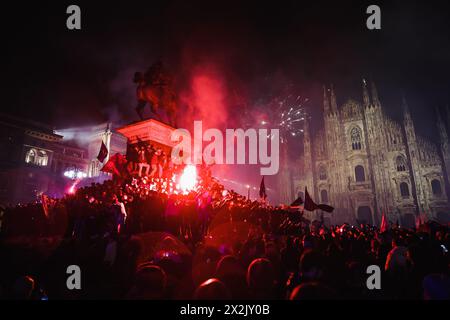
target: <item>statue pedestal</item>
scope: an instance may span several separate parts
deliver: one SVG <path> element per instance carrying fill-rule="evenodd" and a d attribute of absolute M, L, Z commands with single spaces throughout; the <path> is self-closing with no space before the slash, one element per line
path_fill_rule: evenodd
<path fill-rule="evenodd" d="M 117 131 L 128 139 L 129 147 L 139 143 L 150 144 L 154 145 L 155 147 L 160 148 L 168 154 L 170 154 L 173 147 L 177 144 L 171 141 L 171 135 L 175 128 L 153 119 L 149 119 L 127 125 L 116 129 Z"/>

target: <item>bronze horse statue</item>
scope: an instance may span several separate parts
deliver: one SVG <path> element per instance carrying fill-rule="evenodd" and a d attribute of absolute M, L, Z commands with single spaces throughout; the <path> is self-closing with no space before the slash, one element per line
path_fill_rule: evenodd
<path fill-rule="evenodd" d="M 144 73 L 136 72 L 133 80 L 137 85 L 136 93 L 138 102 L 136 110 L 141 120 L 144 120 L 143 115 L 143 111 L 147 103 L 149 103 L 151 111 L 162 121 L 161 115 L 157 111 L 163 109 L 168 117 L 169 125 L 176 127 L 177 96 L 173 88 L 171 76 L 164 70 L 161 62 L 156 62 Z"/>

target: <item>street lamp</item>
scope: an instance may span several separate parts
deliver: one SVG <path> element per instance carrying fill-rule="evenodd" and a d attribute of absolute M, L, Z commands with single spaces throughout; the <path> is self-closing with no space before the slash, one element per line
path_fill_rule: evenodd
<path fill-rule="evenodd" d="M 79 169 L 77 168 L 73 168 L 75 169 L 69 169 L 65 171 L 63 175 L 68 178 L 72 179 L 73 180 L 78 179 L 82 179 L 87 177 L 87 174 Z"/>

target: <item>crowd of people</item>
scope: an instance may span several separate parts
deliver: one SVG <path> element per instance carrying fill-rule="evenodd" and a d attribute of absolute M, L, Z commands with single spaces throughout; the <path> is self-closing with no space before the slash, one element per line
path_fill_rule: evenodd
<path fill-rule="evenodd" d="M 200 168 L 195 188 L 188 190 L 180 189 L 175 178 L 151 175 L 135 176 L 119 183 L 110 181 L 81 188 L 61 199 L 46 199 L 44 203 L 34 203 L 7 208 L 2 213 L 0 258 L 2 262 L 0 280 L 0 298 L 7 299 L 289 299 L 293 300 L 324 299 L 450 299 L 449 257 L 450 237 L 449 227 L 430 223 L 415 230 L 392 226 L 382 233 L 376 226 L 347 224 L 336 226 L 325 226 L 322 221 L 307 222 L 298 210 L 269 206 L 263 201 L 254 201 L 225 188 L 204 169 Z M 78 265 L 83 273 L 81 290 L 69 290 L 66 285 L 68 265 Z M 375 264 L 382 270 L 380 290 L 368 290 L 366 268 Z"/>
<path fill-rule="evenodd" d="M 164 173 L 169 174 L 174 167 L 170 157 L 160 148 L 155 147 L 153 144 L 137 144 L 132 147 L 128 152 L 129 156 L 130 171 L 135 172 L 140 176 L 146 175 L 152 178 L 155 177 L 162 178 L 163 176 L 168 177 Z"/>

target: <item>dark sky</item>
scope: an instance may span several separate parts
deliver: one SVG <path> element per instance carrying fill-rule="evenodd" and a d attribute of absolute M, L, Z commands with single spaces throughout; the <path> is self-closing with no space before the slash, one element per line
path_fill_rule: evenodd
<path fill-rule="evenodd" d="M 340 104 L 350 97 L 360 98 L 360 85 L 362 76 L 376 80 L 382 102 L 389 114 L 395 118 L 399 116 L 401 93 L 405 93 L 422 134 L 433 137 L 434 120 L 433 107 L 444 107 L 450 100 L 450 27 L 450 7 L 447 1 L 180 1 L 147 1 L 60 1 L 2 4 L 1 32 L 2 36 L 2 110 L 36 119 L 58 127 L 79 126 L 106 120 L 134 120 L 134 87 L 131 79 L 134 71 L 143 70 L 161 56 L 176 75 L 181 91 L 189 87 L 189 79 L 196 68 L 211 68 L 229 92 L 237 92 L 245 97 L 251 104 L 289 84 L 293 84 L 300 95 L 310 98 L 310 109 L 316 123 L 320 117 L 322 84 L 334 83 Z M 382 31 L 369 31 L 365 26 L 367 5 L 374 3 L 380 5 L 382 12 Z M 66 7 L 72 3 L 80 5 L 82 12 L 82 31 L 70 31 L 66 29 Z"/>

